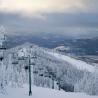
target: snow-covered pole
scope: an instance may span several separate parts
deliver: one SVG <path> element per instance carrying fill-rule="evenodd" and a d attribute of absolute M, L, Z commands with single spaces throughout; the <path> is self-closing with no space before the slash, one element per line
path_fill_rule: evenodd
<path fill-rule="evenodd" d="M 26 67 L 25 65 L 25 70 L 28 70 L 29 76 L 29 96 L 32 96 L 32 80 L 35 80 L 31 78 L 31 66 L 32 64 L 34 69 L 35 61 L 36 57 L 37 58 L 35 53 L 33 57 L 31 55 L 32 51 L 31 50 L 31 46 L 29 51 L 25 50 L 27 51 L 25 51 L 22 49 L 18 55 L 18 60 L 27 60 L 28 61 L 28 65 Z M 32 71 L 33 73 L 33 68 Z M 16 61 L 15 63 L 17 63 Z M 32 60 L 33 60 L 33 61 L 32 62 Z"/>
<path fill-rule="evenodd" d="M 29 96 L 33 95 L 32 94 L 32 89 L 31 80 L 32 82 L 31 77 L 31 66 L 30 62 L 31 63 L 30 59 L 30 55 L 28 55 L 29 62 Z"/>
<path fill-rule="evenodd" d="M 32 58 L 31 56 L 31 52 L 32 54 L 31 48 L 27 57 L 29 61 L 28 63 L 29 63 L 28 69 L 29 71 L 29 96 L 32 96 L 32 81 L 33 79 L 34 81 L 34 77 L 32 80 L 31 76 L 31 64 L 33 66 L 32 73 L 34 68 L 35 62 L 36 57 L 37 58 L 35 53 Z M 34 61 L 31 61 L 31 57 L 33 60 Z"/>
<path fill-rule="evenodd" d="M 34 68 L 36 56 L 35 54 L 33 57 L 31 57 L 31 53 L 32 52 L 31 49 L 30 47 L 30 49 L 27 53 L 26 55 L 25 52 L 23 50 L 19 52 L 22 52 L 20 53 L 21 55 L 20 54 L 18 60 L 26 60 L 27 58 L 28 62 L 28 64 L 29 65 L 25 66 L 26 71 L 27 69 L 29 73 L 29 96 L 32 96 L 32 80 L 34 79 L 31 79 L 31 66 L 32 64 Z M 32 63 L 31 58 L 33 59 L 33 61 Z M 33 72 L 33 69 L 32 70 Z"/>
<path fill-rule="evenodd" d="M 61 89 L 60 84 L 60 79 L 58 85 L 59 83 L 58 87 L 59 85 L 59 91 Z"/>
<path fill-rule="evenodd" d="M 54 89 L 54 77 L 52 77 L 52 89 Z"/>

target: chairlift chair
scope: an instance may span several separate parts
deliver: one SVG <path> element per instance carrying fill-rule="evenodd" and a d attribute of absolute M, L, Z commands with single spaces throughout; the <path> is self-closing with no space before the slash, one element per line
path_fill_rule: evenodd
<path fill-rule="evenodd" d="M 4 58 L 5 57 L 0 57 L 0 61 L 2 61 Z"/>
<path fill-rule="evenodd" d="M 18 60 L 26 60 L 26 57 L 22 56 L 23 57 L 18 57 Z"/>
<path fill-rule="evenodd" d="M 44 73 L 44 77 L 49 77 L 49 74 L 46 70 Z"/>
<path fill-rule="evenodd" d="M 33 71 L 34 74 L 38 74 L 38 71 Z"/>
<path fill-rule="evenodd" d="M 59 82 L 55 83 L 58 85 L 59 85 Z"/>
<path fill-rule="evenodd" d="M 1 51 L 0 56 L 0 57 L 1 62 L 4 58 L 4 53 L 6 49 L 6 38 L 5 34 L 3 34 L 3 35 L 0 39 L 0 53 Z M 0 32 L 3 33 L 4 33 L 4 32 L 4 28 L 2 26 L 0 29 L 1 31 Z"/>
<path fill-rule="evenodd" d="M 49 77 L 49 75 L 47 74 L 45 74 L 44 77 Z"/>
<path fill-rule="evenodd" d="M 1 62 L 4 58 L 4 51 L 0 51 L 1 52 L 0 55 L 0 60 Z"/>
<path fill-rule="evenodd" d="M 29 68 L 29 66 L 25 66 L 25 70 L 28 70 Z"/>
<path fill-rule="evenodd" d="M 44 69 L 40 67 L 40 68 L 37 69 L 42 70 Z"/>
<path fill-rule="evenodd" d="M 0 47 L 0 50 L 6 50 L 6 47 Z"/>
<path fill-rule="evenodd" d="M 35 56 L 30 57 L 33 59 L 37 59 L 37 57 Z"/>
<path fill-rule="evenodd" d="M 18 54 L 18 60 L 25 60 L 26 59 L 25 55 L 25 51 L 24 53 L 23 49 L 21 49 Z"/>
<path fill-rule="evenodd" d="M 19 63 L 18 60 L 14 59 L 13 58 L 12 64 L 17 65 Z"/>
<path fill-rule="evenodd" d="M 49 75 L 49 78 L 51 78 L 51 75 Z"/>
<path fill-rule="evenodd" d="M 4 58 L 4 51 L 0 51 L 0 60 L 1 62 Z"/>
<path fill-rule="evenodd" d="M 43 75 L 44 74 L 40 74 L 38 75 L 42 77 Z"/>
<path fill-rule="evenodd" d="M 13 63 L 12 61 L 12 64 L 17 65 L 18 63 L 18 61 L 14 61 Z"/>
<path fill-rule="evenodd" d="M 35 65 L 35 63 L 33 62 L 31 62 L 30 65 Z"/>
<path fill-rule="evenodd" d="M 4 37 L 3 40 L 1 38 L 0 43 L 0 50 L 6 50 L 6 39 Z"/>

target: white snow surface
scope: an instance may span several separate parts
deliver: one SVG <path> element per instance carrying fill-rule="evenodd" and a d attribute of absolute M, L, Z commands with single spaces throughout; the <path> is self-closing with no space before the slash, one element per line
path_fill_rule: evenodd
<path fill-rule="evenodd" d="M 96 98 L 94 96 L 90 96 L 84 93 L 71 93 L 62 91 L 54 90 L 46 88 L 39 87 L 33 86 L 32 87 L 32 96 L 28 96 L 28 86 L 26 85 L 22 88 L 15 88 L 7 87 L 7 91 L 5 92 L 8 92 L 4 95 L 5 94 L 0 94 L 0 98 Z"/>
<path fill-rule="evenodd" d="M 77 60 L 71 57 L 57 53 L 51 52 L 49 52 L 47 53 L 55 57 L 60 60 L 63 60 L 76 67 L 77 69 L 82 70 L 86 70 L 90 72 L 94 72 L 95 71 L 95 67 L 92 65 L 86 63 L 86 62 L 79 60 Z"/>

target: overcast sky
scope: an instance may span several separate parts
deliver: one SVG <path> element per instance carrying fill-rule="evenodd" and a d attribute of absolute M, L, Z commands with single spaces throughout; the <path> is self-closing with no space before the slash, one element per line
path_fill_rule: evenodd
<path fill-rule="evenodd" d="M 69 33 L 70 34 L 74 34 L 89 33 L 98 32 L 98 0 L 0 0 L 0 25 L 4 25 L 8 34 L 33 34 L 42 32 L 51 33 L 56 33 L 65 34 L 65 35 Z"/>

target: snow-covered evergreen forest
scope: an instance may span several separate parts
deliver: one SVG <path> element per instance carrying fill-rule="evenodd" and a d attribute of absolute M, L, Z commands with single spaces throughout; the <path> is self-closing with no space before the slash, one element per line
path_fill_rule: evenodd
<path fill-rule="evenodd" d="M 37 86 L 37 87 L 41 87 L 53 89 L 58 90 L 62 90 L 66 92 L 79 92 L 86 93 L 90 95 L 98 95 L 98 70 L 97 66 L 90 65 L 83 61 L 77 60 L 73 58 L 66 55 L 61 54 L 51 49 L 43 48 L 31 43 L 26 43 L 22 45 L 17 46 L 13 48 L 7 49 L 7 46 L 5 50 L 6 43 L 4 42 L 6 38 L 4 35 L 2 38 L 1 36 L 0 49 L 0 92 L 1 94 L 5 94 L 6 92 L 6 88 L 9 86 L 13 88 L 14 87 L 18 88 L 16 87 L 22 88 L 24 85 L 29 84 L 29 71 L 28 73 L 29 65 L 30 63 L 31 67 L 31 73 L 32 83 L 30 84 Z"/>
<path fill-rule="evenodd" d="M 6 86 L 10 85 L 12 87 L 21 87 L 25 84 L 28 84 L 28 60 L 27 56 L 30 55 L 32 76 L 32 84 L 37 86 L 50 88 L 53 89 L 58 89 L 58 90 L 62 89 L 67 92 L 86 92 L 87 94 L 94 95 L 98 95 L 98 69 L 91 65 L 85 63 L 81 61 L 75 60 L 75 63 L 73 58 L 71 58 L 68 60 L 69 57 L 54 52 L 53 50 L 47 49 L 42 48 L 32 44 L 27 43 L 25 44 L 20 46 L 14 47 L 16 48 L 9 49 L 4 52 L 4 58 L 1 62 L 0 60 L 0 92 L 3 93 L 6 91 Z M 36 56 L 36 58 L 32 58 L 35 56 Z M 82 65 L 83 64 L 85 65 Z"/>

